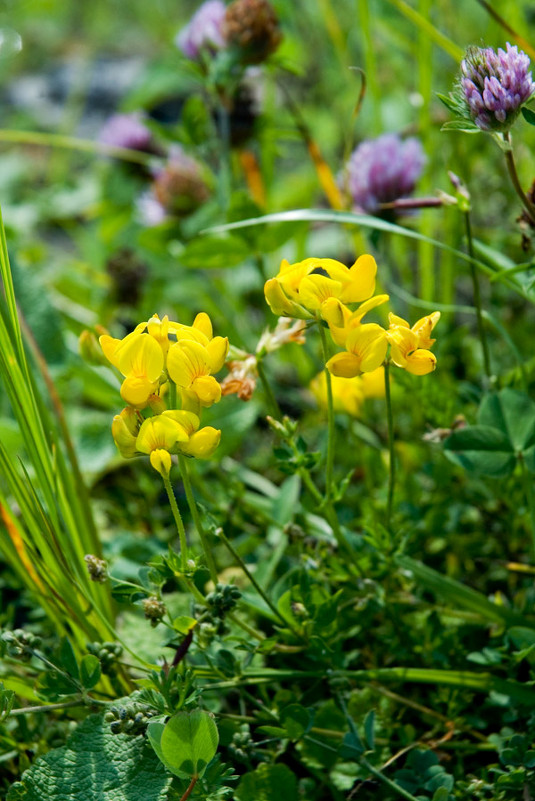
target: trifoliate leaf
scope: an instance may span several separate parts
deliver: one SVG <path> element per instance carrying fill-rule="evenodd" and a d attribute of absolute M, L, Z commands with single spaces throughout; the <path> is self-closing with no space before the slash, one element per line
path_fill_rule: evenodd
<path fill-rule="evenodd" d="M 165 726 L 158 722 L 149 724 L 148 731 L 149 739 L 156 753 L 165 766 L 174 774 L 181 778 L 190 778 L 194 776 L 202 776 L 208 764 L 216 754 L 219 738 L 218 730 L 212 716 L 208 712 L 201 710 L 195 710 L 191 712 L 180 712 L 171 717 Z"/>

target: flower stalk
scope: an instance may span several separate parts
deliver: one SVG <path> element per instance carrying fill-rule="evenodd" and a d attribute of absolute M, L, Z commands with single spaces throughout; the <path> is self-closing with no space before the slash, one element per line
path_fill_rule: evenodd
<path fill-rule="evenodd" d="M 386 528 L 390 531 L 393 507 L 396 473 L 394 439 L 393 414 L 391 397 L 390 374 L 390 365 L 389 360 L 386 360 L 384 373 L 385 387 L 385 396 L 387 415 L 389 458 L 389 471 L 386 521 Z"/>

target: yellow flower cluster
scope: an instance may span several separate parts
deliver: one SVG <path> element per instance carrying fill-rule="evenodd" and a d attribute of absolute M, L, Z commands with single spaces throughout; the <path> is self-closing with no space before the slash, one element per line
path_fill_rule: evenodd
<path fill-rule="evenodd" d="M 416 375 L 424 375 L 435 370 L 436 358 L 429 350 L 434 341 L 430 335 L 440 316 L 438 311 L 421 319 L 411 328 L 405 320 L 390 313 L 388 330 L 375 323 L 362 323 L 363 318 L 368 312 L 387 301 L 389 297 L 383 294 L 374 296 L 377 268 L 374 257 L 362 254 L 350 268 L 335 260 L 312 258 L 293 264 L 283 260 L 278 275 L 266 282 L 264 290 L 267 303 L 275 314 L 306 320 L 316 319 L 327 323 L 334 343 L 344 349 L 329 359 L 325 366 L 334 377 L 351 378 L 377 370 L 385 361 L 389 346 L 391 358 L 394 364 Z M 349 307 L 359 303 L 355 309 Z"/>
<path fill-rule="evenodd" d="M 218 372 L 224 364 L 229 345 L 227 338 L 213 336 L 212 324 L 207 314 L 199 313 L 192 326 L 171 322 L 166 315 L 162 320 L 156 314 L 147 322 L 140 323 L 135 330 L 120 340 L 107 335 L 101 336 L 99 341 L 106 359 L 124 376 L 121 388 L 121 396 L 128 405 L 113 419 L 112 432 L 116 444 L 122 456 L 130 458 L 140 454 L 148 454 L 153 467 L 163 475 L 167 475 L 171 467 L 171 453 L 180 453 L 200 458 L 210 457 L 219 444 L 221 432 L 210 426 L 200 427 L 201 410 L 221 400 L 221 387 L 213 374 Z M 181 408 L 167 408 L 170 403 Z"/>

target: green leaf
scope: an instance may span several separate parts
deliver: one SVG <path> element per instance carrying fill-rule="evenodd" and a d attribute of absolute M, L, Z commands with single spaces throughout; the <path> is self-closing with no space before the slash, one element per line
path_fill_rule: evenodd
<path fill-rule="evenodd" d="M 74 650 L 69 640 L 65 636 L 61 641 L 58 654 L 58 660 L 61 667 L 72 677 L 77 680 L 80 678 L 79 670 Z"/>
<path fill-rule="evenodd" d="M 440 130 L 443 131 L 453 130 L 472 134 L 477 133 L 482 133 L 481 129 L 476 125 L 472 123 L 465 119 L 461 120 L 454 120 L 446 122 L 442 125 Z"/>
<path fill-rule="evenodd" d="M 15 694 L 13 690 L 7 689 L 4 687 L 4 683 L 0 681 L 0 721 L 6 718 L 12 710 L 15 698 Z"/>
<path fill-rule="evenodd" d="M 370 750 L 374 750 L 375 744 L 374 738 L 375 716 L 375 710 L 370 710 L 366 716 L 364 722 L 364 734 L 366 742 Z"/>
<path fill-rule="evenodd" d="M 364 745 L 357 732 L 353 731 L 354 732 L 347 732 L 344 736 L 342 743 L 339 749 L 339 753 L 342 759 L 358 760 L 366 750 Z"/>
<path fill-rule="evenodd" d="M 38 758 L 32 766 L 8 792 L 7 801 L 92 801 L 166 801 L 169 779 L 155 755 L 141 736 L 113 735 L 101 716 L 91 715 L 83 722 L 68 739 L 65 746 L 52 750 L 42 757 Z"/>
<path fill-rule="evenodd" d="M 89 690 L 96 686 L 101 677 L 101 668 L 99 659 L 95 655 L 87 654 L 82 659 L 80 665 L 80 679 L 84 688 Z"/>
<path fill-rule="evenodd" d="M 478 414 L 478 421 L 481 425 L 492 426 L 505 434 L 508 438 L 513 448 L 517 452 L 523 451 L 535 443 L 535 403 L 526 393 L 507 388 L 497 393 L 491 393 L 483 398 Z"/>
<path fill-rule="evenodd" d="M 286 765 L 280 764 L 272 765 L 262 764 L 254 771 L 244 775 L 235 791 L 236 801 L 284 801 L 298 801 L 298 790 L 296 777 Z"/>
<path fill-rule="evenodd" d="M 282 527 L 292 521 L 299 507 L 299 500 L 301 485 L 301 481 L 299 475 L 294 475 L 287 478 L 281 486 L 276 496 L 273 500 L 272 516 Z"/>
<path fill-rule="evenodd" d="M 528 124 L 535 126 L 535 112 L 528 108 L 524 106 L 521 109 L 522 116 Z"/>
<path fill-rule="evenodd" d="M 292 740 L 299 740 L 308 729 L 310 725 L 310 713 L 306 708 L 299 704 L 290 704 L 283 709 L 281 715 L 281 721 L 287 733 L 287 737 Z"/>
<path fill-rule="evenodd" d="M 174 774 L 182 778 L 190 778 L 196 775 L 201 777 L 208 764 L 216 754 L 219 740 L 218 730 L 211 714 L 202 710 L 195 710 L 191 712 L 179 712 L 170 719 L 161 733 L 160 748 L 166 764 Z"/>
<path fill-rule="evenodd" d="M 488 425 L 477 425 L 464 428 L 453 432 L 444 442 L 444 448 L 451 460 L 472 472 L 493 477 L 505 477 L 513 472 L 516 460 L 512 445 L 505 433 Z"/>

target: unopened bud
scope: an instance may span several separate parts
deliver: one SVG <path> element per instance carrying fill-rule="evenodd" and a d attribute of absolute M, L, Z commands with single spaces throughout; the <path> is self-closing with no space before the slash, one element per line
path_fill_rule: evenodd
<path fill-rule="evenodd" d="M 84 557 L 89 575 L 91 580 L 98 583 L 103 583 L 108 579 L 107 564 L 105 561 L 93 555 L 89 554 Z"/>

